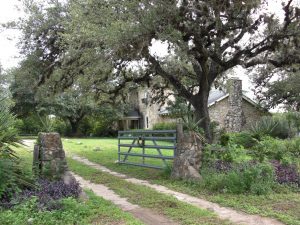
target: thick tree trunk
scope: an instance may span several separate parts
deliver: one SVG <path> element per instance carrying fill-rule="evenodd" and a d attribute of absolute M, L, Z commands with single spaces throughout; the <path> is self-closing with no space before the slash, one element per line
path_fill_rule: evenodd
<path fill-rule="evenodd" d="M 69 120 L 71 127 L 71 132 L 70 136 L 74 137 L 79 136 L 78 127 L 79 129 L 79 122 L 81 121 L 75 120 L 77 121 L 70 119 Z"/>
<path fill-rule="evenodd" d="M 210 143 L 212 142 L 212 136 L 210 126 L 210 120 L 208 108 L 208 99 L 210 88 L 208 85 L 204 84 L 202 84 L 202 86 L 200 89 L 199 93 L 193 97 L 193 101 L 192 99 L 191 103 L 195 109 L 195 113 L 196 119 L 198 122 L 200 119 L 200 127 L 203 128 L 207 142 Z"/>

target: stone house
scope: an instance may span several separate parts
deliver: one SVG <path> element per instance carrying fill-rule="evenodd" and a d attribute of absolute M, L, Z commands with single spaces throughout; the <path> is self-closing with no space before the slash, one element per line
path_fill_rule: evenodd
<path fill-rule="evenodd" d="M 242 81 L 235 78 L 228 80 L 226 91 L 217 89 L 211 90 L 208 101 L 209 113 L 211 121 L 214 121 L 218 123 L 220 127 L 224 127 L 228 131 L 237 132 L 248 128 L 250 124 L 258 120 L 265 115 L 269 115 L 268 111 L 262 108 L 255 102 L 245 95 L 242 90 Z M 151 104 L 150 101 L 149 89 L 142 88 L 131 93 L 128 99 L 132 106 L 132 110 L 127 113 L 122 120 L 119 121 L 119 129 L 152 129 L 154 124 L 162 122 L 175 122 L 176 120 L 170 114 L 166 108 L 166 106 L 162 106 L 158 104 Z M 169 100 L 173 101 L 176 99 L 171 99 Z"/>

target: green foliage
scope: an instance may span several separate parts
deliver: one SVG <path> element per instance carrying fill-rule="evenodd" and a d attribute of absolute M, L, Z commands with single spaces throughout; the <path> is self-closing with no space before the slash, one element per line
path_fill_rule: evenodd
<path fill-rule="evenodd" d="M 96 113 L 86 118 L 85 122 L 84 120 L 85 128 L 84 130 L 82 125 L 80 128 L 82 132 L 84 132 L 85 136 L 95 136 L 100 137 L 115 136 L 117 135 L 116 128 L 115 126 L 120 118 L 119 112 L 118 111 L 118 107 L 114 108 L 110 106 L 101 109 Z"/>
<path fill-rule="evenodd" d="M 297 135 L 299 135 L 300 129 L 300 112 L 290 111 L 288 112 L 284 114 L 283 114 L 288 122 L 290 130 L 290 136 L 292 136 L 293 128 L 296 130 Z"/>
<path fill-rule="evenodd" d="M 31 135 L 37 135 L 37 133 L 42 131 L 41 128 L 41 122 L 38 117 L 37 115 L 28 115 L 28 116 L 21 118 L 17 119 L 16 122 L 16 128 L 20 134 Z"/>
<path fill-rule="evenodd" d="M 275 183 L 274 173 L 273 169 L 271 165 L 262 163 L 256 164 L 244 163 L 236 166 L 235 168 L 226 173 L 220 173 L 215 171 L 211 169 L 202 169 L 201 173 L 203 177 L 203 186 L 209 190 L 221 192 L 225 193 L 242 194 L 249 193 L 257 195 L 267 194 L 272 192 L 272 189 Z"/>
<path fill-rule="evenodd" d="M 214 202 L 226 207 L 230 207 L 251 214 L 255 214 L 263 216 L 267 216 L 281 221 L 286 224 L 293 225 L 298 225 L 300 208 L 299 195 L 297 192 L 292 192 L 292 190 L 286 186 L 275 186 L 274 193 L 268 195 L 236 194 L 225 193 L 212 191 L 208 188 L 201 186 L 201 182 L 197 183 L 193 182 L 187 182 L 179 180 L 167 179 L 163 176 L 162 171 L 148 168 L 121 165 L 115 164 L 117 147 L 117 139 L 107 138 L 89 138 L 87 139 L 78 139 L 74 140 L 70 139 L 65 139 L 64 142 L 65 149 L 71 154 L 75 154 L 87 158 L 92 162 L 101 164 L 114 171 L 125 174 L 131 177 L 147 180 L 151 182 L 165 186 L 172 190 L 192 195 L 200 198 L 204 198 L 209 201 Z M 83 176 L 86 175 L 87 166 L 80 165 L 82 166 L 76 170 Z M 101 146 L 102 151 L 95 152 L 90 150 L 97 146 Z M 70 168 L 74 169 L 76 162 L 68 160 Z M 217 174 L 207 172 L 207 179 L 210 179 Z M 83 145 L 76 145 L 77 141 L 81 141 Z M 167 151 L 164 155 L 171 155 L 171 151 Z M 107 184 L 106 176 L 103 181 Z M 161 165 L 161 161 L 156 160 Z M 91 178 L 95 177 L 92 173 Z M 154 159 L 151 163 L 155 163 Z M 81 163 L 77 163 L 78 167 Z M 98 180 L 100 176 L 96 176 Z M 203 176 L 202 169 L 201 167 L 201 172 Z"/>
<path fill-rule="evenodd" d="M 226 133 L 222 135 L 220 139 L 220 143 L 222 146 L 226 146 L 230 143 L 242 146 L 245 148 L 250 148 L 256 145 L 258 141 L 256 140 L 258 139 L 253 138 L 252 134 L 248 133 L 250 132 L 242 131 L 244 132 L 236 133 Z"/>
<path fill-rule="evenodd" d="M 52 225 L 80 224 L 84 225 L 97 223 L 98 224 L 114 224 L 120 221 L 133 225 L 139 225 L 140 223 L 129 214 L 120 210 L 110 202 L 96 196 L 90 191 L 87 192 L 89 199 L 86 201 L 79 201 L 73 198 L 65 198 L 60 201 L 62 209 L 47 211 L 41 211 L 37 206 L 37 199 L 33 198 L 9 210 L 0 210 L 0 224 L 5 225 L 35 224 Z M 33 222 L 27 222 L 31 220 Z"/>
<path fill-rule="evenodd" d="M 203 159 L 205 162 L 209 162 L 217 160 L 221 160 L 227 162 L 232 162 L 239 161 L 240 156 L 244 154 L 246 152 L 245 151 L 244 147 L 230 142 L 229 143 L 227 146 L 223 146 L 218 144 L 207 144 L 204 149 L 203 151 L 204 153 Z"/>
<path fill-rule="evenodd" d="M 296 68 L 293 68 L 293 66 L 289 66 L 286 72 L 281 74 L 279 78 L 278 77 L 272 82 L 264 82 L 264 78 L 270 80 L 270 77 L 274 75 L 269 73 L 267 70 L 268 75 L 264 77 L 263 74 L 258 74 L 255 80 L 258 85 L 258 90 L 263 95 L 259 95 L 261 99 L 269 108 L 279 105 L 283 105 L 287 109 L 291 109 L 295 111 L 299 111 L 300 107 L 300 98 L 299 94 L 300 86 L 300 80 L 299 65 L 295 64 Z M 289 47 L 289 50 L 294 51 L 293 55 L 299 55 L 299 51 L 295 49 Z M 275 72 L 276 76 L 279 74 Z"/>
<path fill-rule="evenodd" d="M 268 116 L 264 116 L 266 117 L 263 117 L 258 121 L 251 125 L 250 132 L 253 137 L 259 140 L 264 136 L 268 136 L 281 138 L 283 139 L 288 137 L 289 135 L 289 128 L 287 120 Z"/>
<path fill-rule="evenodd" d="M 42 132 L 53 132 L 54 130 L 53 126 L 53 122 L 52 118 L 49 118 L 51 117 L 47 115 L 43 116 L 40 116 L 39 114 L 39 118 L 41 122 L 42 127 L 41 125 L 41 128 Z"/>
<path fill-rule="evenodd" d="M 59 133 L 61 136 L 65 136 L 71 133 L 70 129 L 71 131 L 70 125 L 63 120 L 57 117 L 53 118 L 52 119 L 52 123 L 53 129 L 54 131 Z"/>
<path fill-rule="evenodd" d="M 289 163 L 294 162 L 298 157 L 299 159 L 300 151 L 300 138 L 297 138 L 286 140 L 275 139 L 271 137 L 263 137 L 261 141 L 256 144 L 249 152 L 249 153 L 253 158 L 259 160 L 261 163 L 265 160 L 274 160 L 272 159 L 278 160 L 284 163 Z"/>
<path fill-rule="evenodd" d="M 17 191 L 20 184 L 28 183 L 22 178 L 22 172 L 18 165 L 19 165 L 19 160 L 15 152 L 12 148 L 12 146 L 16 146 L 19 141 L 17 131 L 14 127 L 15 123 L 15 118 L 10 112 L 7 106 L 0 103 L 0 172 L 0 200 L 4 194 L 6 198 L 9 198 L 13 193 Z"/>
<path fill-rule="evenodd" d="M 270 64 L 283 65 L 276 60 L 282 61 L 290 58 L 276 58 L 277 54 L 272 53 L 282 48 L 269 48 L 269 46 L 279 46 L 283 41 L 283 37 L 295 37 L 295 25 L 299 25 L 296 17 L 290 17 L 285 20 L 276 20 L 272 16 L 260 10 L 265 7 L 266 1 L 233 1 L 228 4 L 215 1 L 204 1 L 200 3 L 196 1 L 168 1 L 158 0 L 152 3 L 145 1 L 108 1 L 102 4 L 95 0 L 89 1 L 73 1 L 70 5 L 70 11 L 71 23 L 68 24 L 70 29 L 64 36 L 66 42 L 74 49 L 80 48 L 89 58 L 84 59 L 92 65 L 99 61 L 99 55 L 103 55 L 114 62 L 128 60 L 121 65 L 117 65 L 117 70 L 125 69 L 118 73 L 110 73 L 106 76 L 99 75 L 95 80 L 98 84 L 102 81 L 106 82 L 108 78 L 118 85 L 115 90 L 129 82 L 153 84 L 155 93 L 165 100 L 166 89 L 172 90 L 175 96 L 179 96 L 192 105 L 199 119 L 203 117 L 203 121 L 199 124 L 205 132 L 206 136 L 210 140 L 209 119 L 207 112 L 207 103 L 208 93 L 213 85 L 226 78 L 226 72 L 239 65 L 250 67 L 266 63 L 262 55 L 269 54 L 274 60 L 267 60 Z M 165 57 L 155 57 L 149 49 L 157 43 L 163 42 L 167 49 Z M 129 71 L 128 61 L 136 63 L 140 67 L 130 76 L 118 76 Z M 292 6 L 286 6 L 291 9 L 286 12 L 287 17 L 296 11 Z M 251 42 L 245 44 L 242 40 L 245 36 L 250 37 Z M 263 34 L 265 42 L 261 42 L 255 37 Z M 253 20 L 253 14 L 257 15 L 262 20 Z M 220 22 L 220 16 L 226 18 L 226 22 Z M 190 42 L 194 45 L 191 52 Z M 83 40 L 87 40 L 87 44 L 82 44 Z M 291 21 L 283 26 L 284 21 Z M 235 17 L 238 11 L 240 16 Z M 234 23 L 238 26 L 229 26 Z M 80 46 L 89 46 L 84 49 Z M 276 40 L 272 38 L 275 34 Z M 218 33 L 219 37 L 214 36 Z M 96 75 L 95 70 L 91 69 Z"/>
<path fill-rule="evenodd" d="M 153 125 L 153 130 L 175 130 L 176 128 L 176 123 L 174 122 L 159 122 L 161 123 L 157 123 Z"/>

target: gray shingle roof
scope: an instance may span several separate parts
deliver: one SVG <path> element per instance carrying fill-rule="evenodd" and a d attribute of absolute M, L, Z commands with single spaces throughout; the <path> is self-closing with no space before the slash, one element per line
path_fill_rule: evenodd
<path fill-rule="evenodd" d="M 128 112 L 127 112 L 123 118 L 126 119 L 137 119 L 141 118 L 140 113 L 136 110 L 132 110 Z"/>
<path fill-rule="evenodd" d="M 210 91 L 208 101 L 208 105 L 209 105 L 223 97 L 224 97 L 228 94 L 225 91 L 217 89 L 214 89 Z"/>
<path fill-rule="evenodd" d="M 208 100 L 208 106 L 210 106 L 214 104 L 216 102 L 228 96 L 228 93 L 223 90 L 217 89 L 212 89 L 210 92 Z M 252 100 L 243 94 L 243 99 L 244 99 L 250 103 L 256 106 L 257 106 L 257 103 Z M 159 113 L 161 115 L 165 115 L 169 114 L 169 110 L 165 108 L 166 109 L 162 109 Z"/>

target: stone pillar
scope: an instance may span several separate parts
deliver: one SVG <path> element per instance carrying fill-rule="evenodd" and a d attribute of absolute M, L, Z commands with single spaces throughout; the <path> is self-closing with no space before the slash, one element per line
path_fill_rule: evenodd
<path fill-rule="evenodd" d="M 239 132 L 243 129 L 242 128 L 245 123 L 245 118 L 242 107 L 242 99 L 243 95 L 242 90 L 242 81 L 236 78 L 233 78 L 228 80 L 227 85 L 227 89 L 229 96 L 228 101 L 229 109 L 228 107 L 228 112 L 225 118 L 225 127 L 228 132 Z"/>
<path fill-rule="evenodd" d="M 177 147 L 175 151 L 175 157 L 171 174 L 171 177 L 176 179 L 195 180 L 201 180 L 201 174 L 200 176 L 199 171 L 201 164 L 202 148 L 202 144 L 200 139 L 195 132 L 183 133 L 183 127 L 180 122 L 177 126 Z"/>
<path fill-rule="evenodd" d="M 34 146 L 34 150 L 33 169 L 36 175 L 50 179 L 63 179 L 68 169 L 65 157 L 65 152 L 64 152 L 60 136 L 58 133 L 39 133 L 38 138 L 37 144 Z"/>

